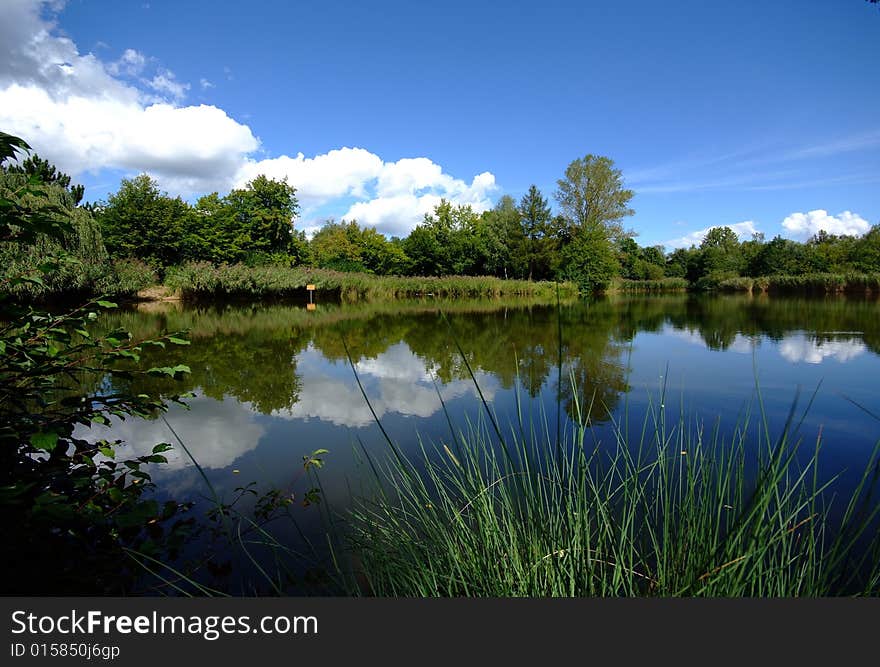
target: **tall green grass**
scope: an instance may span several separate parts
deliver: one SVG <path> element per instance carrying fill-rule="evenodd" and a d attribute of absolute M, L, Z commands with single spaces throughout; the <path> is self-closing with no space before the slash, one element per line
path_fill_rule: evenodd
<path fill-rule="evenodd" d="M 269 265 L 251 267 L 241 264 L 215 266 L 208 263 L 189 263 L 181 266 L 168 268 L 164 285 L 188 298 L 201 298 L 219 296 L 260 297 L 279 297 L 305 294 L 306 285 L 314 284 L 318 290 L 338 293 L 343 302 L 384 298 L 407 298 L 425 296 L 460 298 L 465 297 L 537 296 L 555 300 L 556 283 L 506 280 L 489 276 L 403 277 L 340 272 L 323 269 Z M 574 296 L 577 290 L 573 284 L 565 283 L 560 286 L 564 296 Z"/>
<path fill-rule="evenodd" d="M 842 274 L 818 273 L 799 275 L 775 275 L 752 278 L 746 277 L 729 278 L 720 282 L 717 287 L 720 291 L 753 293 L 762 292 L 770 293 L 833 294 L 846 293 L 880 295 L 880 273 L 862 274 L 851 273 Z"/>
<path fill-rule="evenodd" d="M 638 280 L 620 279 L 613 282 L 610 291 L 615 292 L 638 293 L 673 292 L 686 291 L 690 285 L 685 278 L 668 277 L 655 280 Z"/>
<path fill-rule="evenodd" d="M 763 417 L 747 415 L 730 434 L 706 430 L 681 414 L 670 421 L 662 402 L 651 406 L 635 435 L 623 424 L 615 424 L 613 442 L 594 442 L 590 425 L 583 419 L 558 442 L 545 423 L 539 430 L 521 420 L 506 433 L 496 429 L 494 420 L 473 424 L 450 440 L 408 459 L 398 451 L 383 464 L 371 459 L 379 484 L 375 496 L 362 500 L 353 514 L 351 540 L 363 593 L 381 596 L 829 596 L 880 593 L 880 541 L 874 529 L 880 507 L 871 495 L 879 467 L 875 449 L 855 490 L 847 498 L 833 497 L 835 480 L 819 478 L 820 441 L 805 446 L 797 437 L 793 416 L 780 434 L 773 435 Z"/>

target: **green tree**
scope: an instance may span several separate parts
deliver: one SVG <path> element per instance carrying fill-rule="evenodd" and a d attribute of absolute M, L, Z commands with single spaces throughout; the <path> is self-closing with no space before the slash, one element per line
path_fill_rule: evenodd
<path fill-rule="evenodd" d="M 614 167 L 614 163 L 610 158 L 588 154 L 583 158 L 572 161 L 566 169 L 564 178 L 557 181 L 558 188 L 555 196 L 564 215 L 578 228 L 584 229 L 591 228 L 602 229 L 606 237 L 611 240 L 633 235 L 623 229 L 622 220 L 635 212 L 628 206 L 635 192 L 624 187 L 622 172 Z"/>
<path fill-rule="evenodd" d="M 0 165 L 0 191 L 10 195 L 9 201 L 28 202 L 41 211 L 54 211 L 54 218 L 66 220 L 67 228 L 63 230 L 51 228 L 39 232 L 28 238 L 28 243 L 0 241 L 0 262 L 13 274 L 31 274 L 50 257 L 63 256 L 77 261 L 64 261 L 40 283 L 30 282 L 19 284 L 12 290 L 20 298 L 40 298 L 63 294 L 96 292 L 98 284 L 106 282 L 113 272 L 100 230 L 88 209 L 76 205 L 82 194 L 82 186 L 72 185 L 69 176 L 57 171 L 55 166 L 33 155 L 20 163 L 11 163 Z"/>
<path fill-rule="evenodd" d="M 611 158 L 589 154 L 583 158 L 572 161 L 566 169 L 564 178 L 558 180 L 555 196 L 570 226 L 568 236 L 570 240 L 562 252 L 563 261 L 562 272 L 577 281 L 582 290 L 592 290 L 603 289 L 617 273 L 619 269 L 612 242 L 633 235 L 623 229 L 622 220 L 635 212 L 628 205 L 634 195 L 633 191 L 624 188 L 622 172 L 615 168 Z"/>
<path fill-rule="evenodd" d="M 107 201 L 99 206 L 97 217 L 107 249 L 113 257 L 138 258 L 156 266 L 163 267 L 181 262 L 184 256 L 182 239 L 186 236 L 190 206 L 179 197 L 172 198 L 159 190 L 157 182 L 146 174 L 142 174 L 132 179 L 123 179 L 119 190 L 108 197 Z"/>
<path fill-rule="evenodd" d="M 582 293 L 591 293 L 606 289 L 614 277 L 619 274 L 619 265 L 612 245 L 600 228 L 593 227 L 578 231 L 562 249 L 562 260 L 561 277 L 576 283 Z"/>
<path fill-rule="evenodd" d="M 483 236 L 482 242 L 485 252 L 485 265 L 487 272 L 504 278 L 513 277 L 520 278 L 524 276 L 526 263 L 526 242 L 520 222 L 520 214 L 515 200 L 510 195 L 503 195 L 493 208 L 481 214 L 480 229 Z"/>
<path fill-rule="evenodd" d="M 310 242 L 310 249 L 312 260 L 316 266 L 341 271 L 365 271 L 360 240 L 360 230 L 355 222 L 337 222 L 331 219 L 326 222 L 319 231 L 315 233 Z"/>
<path fill-rule="evenodd" d="M 56 185 L 65 190 L 70 195 L 69 207 L 75 207 L 80 204 L 84 196 L 84 186 L 80 184 L 71 184 L 71 177 L 67 174 L 57 170 L 56 166 L 34 154 L 19 163 L 11 163 L 3 167 L 6 172 L 23 174 L 27 176 L 36 176 L 41 183 Z"/>
<path fill-rule="evenodd" d="M 286 179 L 280 180 L 270 179 L 264 175 L 259 175 L 243 188 L 232 190 L 224 199 L 225 203 L 232 208 L 237 221 L 241 228 L 250 238 L 246 248 L 251 252 L 286 253 L 290 245 L 294 219 L 298 213 L 299 209 L 294 187 L 288 184 Z"/>
<path fill-rule="evenodd" d="M 550 277 L 550 258 L 556 249 L 550 223 L 552 218 L 552 214 L 547 201 L 534 183 L 522 198 L 519 205 L 519 210 L 521 218 L 522 234 L 525 240 L 526 259 L 529 281 L 535 277 L 542 278 Z"/>
<path fill-rule="evenodd" d="M 743 257 L 738 239 L 735 233 L 730 227 L 712 227 L 707 233 L 700 245 L 699 262 L 697 266 L 697 275 L 688 275 L 689 279 L 695 281 L 701 280 L 710 281 L 705 283 L 706 287 L 721 280 L 740 275 L 744 268 Z"/>
<path fill-rule="evenodd" d="M 195 261 L 203 260 L 216 263 L 241 261 L 245 257 L 250 246 L 250 234 L 240 222 L 233 208 L 215 192 L 199 198 L 187 217 L 182 252 L 185 259 Z"/>
<path fill-rule="evenodd" d="M 763 246 L 753 261 L 752 271 L 758 276 L 764 276 L 777 274 L 798 275 L 806 272 L 810 269 L 805 260 L 804 246 L 794 241 L 777 236 Z"/>
<path fill-rule="evenodd" d="M 697 261 L 698 252 L 696 248 L 692 246 L 691 248 L 678 248 L 671 252 L 667 258 L 664 272 L 666 277 L 687 277 L 695 272 L 693 268 Z"/>
<path fill-rule="evenodd" d="M 862 272 L 880 272 L 880 223 L 872 227 L 866 234 L 855 242 L 852 251 L 852 264 L 855 270 Z"/>
<path fill-rule="evenodd" d="M 416 275 L 472 275 L 481 272 L 486 263 L 486 253 L 479 230 L 480 218 L 469 205 L 454 205 L 443 198 L 432 213 L 425 214 L 423 222 L 413 230 L 404 244 L 404 250 L 412 262 L 411 269 Z"/>

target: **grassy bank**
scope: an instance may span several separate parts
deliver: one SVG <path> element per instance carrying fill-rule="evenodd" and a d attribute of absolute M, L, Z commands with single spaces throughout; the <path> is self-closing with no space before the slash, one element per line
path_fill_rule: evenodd
<path fill-rule="evenodd" d="M 612 293 L 618 292 L 631 293 L 682 292 L 688 290 L 689 284 L 687 280 L 683 278 L 675 278 L 673 277 L 656 280 L 634 280 L 622 279 L 614 281 L 611 285 L 608 291 Z"/>
<path fill-rule="evenodd" d="M 348 273 L 304 267 L 264 266 L 250 267 L 240 264 L 214 266 L 208 263 L 190 263 L 179 267 L 171 267 L 166 271 L 165 285 L 188 299 L 220 297 L 281 297 L 306 294 L 306 286 L 313 283 L 319 291 L 337 294 L 342 301 L 405 298 L 427 296 L 457 298 L 463 297 L 482 298 L 495 298 L 505 296 L 524 296 L 556 299 L 556 283 L 501 279 L 493 277 L 450 276 L 446 277 L 412 277 L 378 276 L 360 273 Z M 569 283 L 560 283 L 560 295 L 567 297 L 577 294 L 575 286 Z"/>
<path fill-rule="evenodd" d="M 806 294 L 838 294 L 842 293 L 880 295 L 880 273 L 862 274 L 836 274 L 820 273 L 801 275 L 776 275 L 753 278 L 745 277 L 730 278 L 719 283 L 718 290 L 728 292 Z"/>
<path fill-rule="evenodd" d="M 708 432 L 681 416 L 668 422 L 662 405 L 650 407 L 644 422 L 630 431 L 621 424 L 613 442 L 593 442 L 589 425 L 583 424 L 557 442 L 554 429 L 517 425 L 505 434 L 490 420 L 410 462 L 396 448 L 385 468 L 372 460 L 382 490 L 354 511 L 352 543 L 363 593 L 385 596 L 798 596 L 877 595 L 880 589 L 880 540 L 875 530 L 879 506 L 867 490 L 876 482 L 877 449 L 852 496 L 832 499 L 834 481 L 819 478 L 820 442 L 802 447 L 791 424 L 775 436 L 761 420 L 745 418 L 732 433 Z"/>

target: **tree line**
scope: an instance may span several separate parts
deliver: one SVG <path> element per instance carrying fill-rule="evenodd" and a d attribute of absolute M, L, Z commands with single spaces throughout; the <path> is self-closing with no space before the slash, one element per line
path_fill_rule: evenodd
<path fill-rule="evenodd" d="M 68 251 L 79 251 L 88 266 L 103 267 L 108 257 L 131 274 L 133 263 L 142 262 L 161 278 L 168 267 L 189 263 L 305 266 L 386 276 L 488 276 L 533 280 L 571 280 L 585 293 L 605 289 L 616 279 L 659 281 L 668 278 L 685 278 L 693 287 L 710 289 L 730 278 L 823 273 L 868 273 L 880 270 L 880 225 L 860 237 L 830 235 L 822 231 L 804 244 L 777 236 L 768 242 L 759 234 L 741 243 L 730 227 L 713 227 L 699 245 L 667 252 L 662 246 L 640 246 L 622 222 L 634 213 L 629 204 L 635 194 L 624 186 L 623 175 L 610 158 L 590 154 L 570 162 L 553 193 L 558 213 L 553 213 L 547 198 L 535 184 L 518 200 L 504 194 L 492 209 L 479 213 L 471 207 L 442 200 L 406 237 L 389 237 L 355 220 L 327 220 L 310 238 L 293 224 L 300 211 L 295 185 L 262 175 L 224 195 L 215 192 L 198 198 L 194 204 L 161 191 L 156 181 L 146 174 L 123 180 L 118 190 L 102 201 L 82 204 L 83 186 L 71 185 L 71 178 L 37 156 L 5 167 L 0 179 L 35 177 L 54 188 L 61 202 L 76 213 L 78 234 L 68 239 Z"/>
<path fill-rule="evenodd" d="M 492 209 L 478 214 L 470 205 L 457 205 L 443 199 L 406 237 L 388 237 L 354 220 L 328 220 L 310 239 L 291 223 L 300 211 L 294 185 L 262 176 L 223 196 L 216 192 L 202 197 L 193 204 L 160 191 L 157 182 L 145 174 L 122 181 L 120 188 L 105 200 L 88 205 L 101 230 L 110 256 L 139 258 L 160 269 L 192 261 L 218 263 L 282 263 L 373 274 L 414 276 L 481 275 L 534 280 L 573 279 L 588 289 L 601 288 L 619 272 L 612 244 L 631 235 L 619 222 L 633 211 L 627 206 L 634 193 L 624 188 L 622 174 L 607 157 L 588 155 L 571 163 L 555 194 L 562 213 L 554 215 L 546 198 L 534 184 L 519 201 L 505 194 Z"/>

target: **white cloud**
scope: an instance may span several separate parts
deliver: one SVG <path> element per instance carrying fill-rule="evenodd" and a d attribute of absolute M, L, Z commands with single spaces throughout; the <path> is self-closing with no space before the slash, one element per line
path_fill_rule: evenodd
<path fill-rule="evenodd" d="M 166 70 L 156 75 L 146 83 L 148 86 L 160 94 L 168 94 L 176 101 L 181 101 L 190 88 L 190 84 L 178 82 L 175 76 L 172 72 Z"/>
<path fill-rule="evenodd" d="M 827 358 L 832 358 L 841 363 L 845 363 L 865 353 L 867 349 L 863 341 L 859 339 L 852 338 L 824 341 L 809 337 L 803 334 L 785 337 L 779 344 L 779 351 L 782 357 L 793 363 L 804 362 L 812 364 L 819 364 Z"/>
<path fill-rule="evenodd" d="M 129 76 L 138 76 L 143 70 L 146 64 L 146 57 L 138 51 L 129 48 L 124 51 L 122 55 L 118 60 L 107 65 L 108 72 L 113 75 L 125 74 Z"/>
<path fill-rule="evenodd" d="M 442 404 L 431 379 L 432 371 L 405 343 L 397 343 L 374 358 L 358 360 L 356 367 L 374 410 L 380 419 L 388 413 L 426 418 L 441 410 Z M 327 371 L 326 363 L 316 351 L 310 348 L 297 357 L 297 370 L 303 379 L 303 387 L 296 404 L 288 411 L 274 412 L 273 416 L 292 419 L 313 418 L 339 425 L 357 428 L 371 426 L 375 420 L 350 372 L 338 377 Z M 462 396 L 476 396 L 476 389 L 472 380 L 453 380 L 440 386 L 440 396 L 447 402 Z M 486 399 L 491 402 L 498 387 L 497 378 L 478 369 L 474 372 Z"/>
<path fill-rule="evenodd" d="M 870 230 L 871 225 L 860 216 L 849 211 L 845 211 L 835 216 L 829 215 L 827 211 L 819 209 L 804 213 L 796 212 L 786 217 L 782 222 L 782 226 L 792 237 L 804 240 L 821 231 L 836 235 L 860 236 Z"/>
<path fill-rule="evenodd" d="M 444 198 L 456 204 L 469 204 L 478 212 L 492 207 L 488 195 L 496 188 L 494 174 L 484 172 L 475 176 L 470 184 L 443 172 L 442 167 L 427 158 L 406 158 L 393 162 L 384 162 L 379 156 L 364 149 L 344 147 L 308 159 L 301 152 L 295 157 L 284 156 L 257 161 L 247 160 L 236 177 L 236 184 L 240 186 L 261 173 L 276 179 L 286 177 L 297 189 L 297 195 L 306 212 L 337 198 L 352 197 L 364 200 L 353 203 L 342 217 L 348 220 L 357 219 L 361 224 L 376 227 L 379 231 L 392 235 L 405 235 Z"/>
<path fill-rule="evenodd" d="M 318 206 L 332 199 L 347 196 L 366 197 L 365 186 L 367 182 L 376 179 L 381 172 L 383 163 L 378 156 L 362 148 L 343 147 L 308 159 L 301 152 L 295 157 L 283 156 L 258 161 L 249 159 L 242 165 L 235 179 L 239 186 L 261 174 L 274 178 L 287 177 L 288 181 L 297 188 L 298 197 L 305 207 Z"/>
<path fill-rule="evenodd" d="M 360 223 L 375 227 L 380 231 L 392 235 L 405 235 L 444 198 L 456 204 L 466 204 L 472 206 L 477 213 L 492 207 L 488 195 L 496 188 L 494 175 L 486 171 L 475 176 L 470 185 L 443 172 L 440 166 L 425 158 L 414 158 L 385 164 L 378 178 L 376 190 L 378 196 L 370 201 L 354 203 L 345 215 L 345 219 L 357 219 Z"/>
<path fill-rule="evenodd" d="M 113 72 L 141 74 L 148 57 L 130 48 L 117 62 L 107 66 L 91 54 L 81 55 L 71 40 L 54 34 L 55 25 L 41 17 L 42 4 L 34 0 L 16 0 L 5 10 L 6 16 L 0 27 L 0 127 L 23 137 L 42 155 L 73 175 L 106 168 L 151 172 L 166 187 L 209 189 L 229 182 L 231 175 L 246 155 L 260 146 L 248 126 L 240 124 L 216 107 L 203 105 L 183 107 L 156 99 L 155 92 L 167 94 L 178 102 L 189 85 L 177 81 L 171 72 L 161 71 L 146 83 L 154 92 L 146 92 L 113 76 Z"/>
<path fill-rule="evenodd" d="M 157 179 L 161 187 L 173 193 L 190 195 L 241 186 L 261 173 L 273 178 L 286 177 L 296 188 L 304 213 L 342 198 L 337 205 L 348 219 L 356 218 L 389 233 L 406 234 L 443 196 L 456 204 L 469 204 L 479 211 L 491 206 L 487 194 L 495 188 L 494 175 L 484 171 L 469 183 L 445 173 L 441 166 L 422 156 L 389 162 L 361 147 L 344 147 L 311 157 L 299 154 L 265 159 L 254 157 L 261 144 L 250 128 L 214 105 L 181 106 L 190 84 L 178 80 L 170 70 L 155 67 L 156 59 L 129 47 L 116 61 L 104 62 L 92 54 L 81 54 L 73 41 L 59 34 L 51 14 L 60 8 L 37 0 L 7 0 L 0 28 L 0 127 L 26 139 L 40 155 L 75 177 L 84 172 L 108 169 L 148 173 Z M 215 85 L 203 77 L 198 83 L 203 91 Z M 223 67 L 224 78 L 233 80 L 232 69 Z"/>
<path fill-rule="evenodd" d="M 265 432 L 265 427 L 256 421 L 255 412 L 249 405 L 230 398 L 221 401 L 201 396 L 187 400 L 190 410 L 172 406 L 167 416 L 167 420 L 190 450 L 201 467 L 207 469 L 219 469 L 227 467 L 243 455 L 256 448 Z M 111 427 L 95 425 L 90 428 L 78 427 L 74 435 L 94 441 L 103 438 L 110 440 L 120 439 L 125 443 L 117 449 L 117 460 L 150 454 L 155 443 L 169 442 L 175 447 L 164 454 L 169 463 L 156 466 L 151 472 L 154 476 L 194 466 L 192 461 L 179 445 L 163 421 L 129 418 L 125 420 L 113 419 Z"/>
<path fill-rule="evenodd" d="M 663 242 L 663 246 L 670 249 L 683 248 L 687 248 L 692 245 L 699 246 L 706 235 L 712 228 L 720 226 L 725 226 L 730 228 L 736 234 L 740 241 L 747 240 L 751 238 L 753 234 L 758 233 L 759 231 L 754 221 L 742 221 L 744 222 L 726 225 L 716 225 L 695 231 L 681 237 Z"/>
<path fill-rule="evenodd" d="M 177 191 L 195 191 L 226 183 L 245 154 L 257 148 L 258 142 L 248 127 L 238 123 L 217 107 L 204 105 L 183 107 L 157 103 L 145 107 L 133 100 L 77 96 L 69 96 L 60 101 L 53 99 L 47 91 L 34 86 L 24 87 L 14 84 L 0 91 L 0 126 L 26 138 L 39 153 L 75 175 L 84 171 L 111 168 L 151 172 L 166 186 L 177 185 Z"/>

